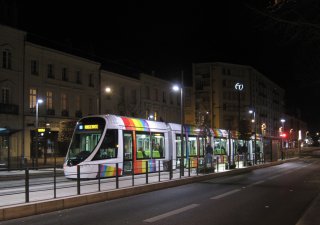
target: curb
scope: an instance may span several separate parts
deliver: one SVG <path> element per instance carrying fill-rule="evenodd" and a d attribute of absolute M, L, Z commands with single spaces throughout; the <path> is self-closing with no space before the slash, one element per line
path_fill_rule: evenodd
<path fill-rule="evenodd" d="M 138 186 L 130 187 L 114 190 L 95 193 L 86 194 L 49 200 L 30 203 L 21 204 L 13 206 L 5 207 L 0 207 L 0 221 L 2 221 L 46 213 L 90 204 L 121 198 L 153 191 L 169 188 L 202 181 L 219 177 L 244 173 L 246 173 L 256 169 L 264 168 L 282 164 L 288 162 L 293 161 L 299 158 L 293 158 L 285 161 L 281 161 L 273 162 L 267 164 L 257 165 L 245 168 L 231 170 L 221 173 L 216 173 L 200 175 L 195 177 L 188 177 L 175 180 L 159 182 L 150 184 L 146 184 Z"/>

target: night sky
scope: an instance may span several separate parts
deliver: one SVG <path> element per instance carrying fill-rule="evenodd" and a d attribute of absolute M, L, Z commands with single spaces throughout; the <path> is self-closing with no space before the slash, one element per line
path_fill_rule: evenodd
<path fill-rule="evenodd" d="M 17 27 L 51 42 L 94 55 L 101 62 L 113 63 L 130 71 L 143 71 L 150 74 L 154 72 L 157 77 L 170 80 L 178 79 L 182 69 L 185 75 L 187 84 L 191 85 L 191 63 L 196 62 L 223 62 L 250 65 L 286 90 L 286 100 L 289 113 L 297 113 L 299 108 L 302 117 L 313 131 L 318 130 L 320 122 L 318 100 L 320 96 L 319 89 L 320 79 L 319 75 L 320 69 L 320 1 L 312 0 L 293 0 L 276 7 L 268 7 L 269 0 L 225 1 L 155 1 L 92 1 L 88 2 L 78 1 L 17 1 L 16 5 L 9 0 L 0 0 L 0 4 L 17 9 L 17 16 L 15 21 L 6 20 L 2 16 L 2 22 L 10 25 L 14 23 Z"/>

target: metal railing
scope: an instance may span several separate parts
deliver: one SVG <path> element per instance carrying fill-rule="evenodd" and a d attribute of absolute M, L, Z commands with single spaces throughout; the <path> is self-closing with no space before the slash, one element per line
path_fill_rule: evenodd
<path fill-rule="evenodd" d="M 19 177 L 11 174 L 11 181 L 6 183 L 2 182 L 0 186 L 0 207 L 2 206 L 25 203 L 33 201 L 46 200 L 89 193 L 113 190 L 126 187 L 138 186 L 146 184 L 172 180 L 173 179 L 182 179 L 182 175 L 185 177 L 198 176 L 205 174 L 224 172 L 230 169 L 235 169 L 247 167 L 256 164 L 261 164 L 265 163 L 263 154 L 249 158 L 245 155 L 235 155 L 233 159 L 236 168 L 230 168 L 230 165 L 227 165 L 228 159 L 226 156 L 214 156 L 212 161 L 208 162 L 205 158 L 189 158 L 184 160 L 184 170 L 181 174 L 180 169 L 181 160 L 170 160 L 154 161 L 153 165 L 150 161 L 145 161 L 139 169 L 132 166 L 131 171 L 127 172 L 123 175 L 119 173 L 119 168 L 123 168 L 122 163 L 111 163 L 116 166 L 114 175 L 107 178 L 101 176 L 101 166 L 106 164 L 97 164 L 97 171 L 91 172 L 97 175 L 96 179 L 81 179 L 81 176 L 87 175 L 81 170 L 83 166 L 77 166 L 77 171 L 74 175 L 76 179 L 67 179 L 62 174 L 62 170 L 54 168 L 45 168 L 45 173 L 40 169 L 35 171 L 28 168 L 24 169 L 24 173 L 20 172 Z M 296 154 L 291 152 L 286 155 L 286 158 L 297 156 Z M 136 172 L 145 169 L 143 173 Z"/>

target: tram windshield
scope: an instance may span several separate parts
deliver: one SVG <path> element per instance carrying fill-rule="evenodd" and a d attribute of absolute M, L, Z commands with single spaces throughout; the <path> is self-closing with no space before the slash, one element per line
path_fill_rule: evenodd
<path fill-rule="evenodd" d="M 68 164 L 70 166 L 75 165 L 83 161 L 92 153 L 99 142 L 101 138 L 103 131 L 105 127 L 105 122 L 103 118 L 97 117 L 90 117 L 83 119 L 77 123 L 67 156 Z"/>

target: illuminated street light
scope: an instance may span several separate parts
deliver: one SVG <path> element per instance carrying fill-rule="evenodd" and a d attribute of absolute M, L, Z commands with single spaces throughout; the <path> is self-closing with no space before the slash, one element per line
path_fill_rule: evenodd
<path fill-rule="evenodd" d="M 254 152 L 255 156 L 255 162 L 257 165 L 257 156 L 256 153 L 257 154 L 256 148 L 257 150 L 256 141 L 256 136 L 257 138 L 256 134 L 257 126 L 256 128 L 257 123 L 255 122 L 256 120 L 256 115 L 255 111 L 251 109 L 250 111 L 249 109 L 249 114 L 253 114 L 253 118 L 252 118 L 251 122 L 254 123 L 254 149 L 255 153 Z M 260 152 L 258 153 L 259 155 L 260 153 Z"/>
<path fill-rule="evenodd" d="M 111 88 L 110 87 L 106 87 L 105 92 L 107 93 L 111 93 Z"/>
<path fill-rule="evenodd" d="M 183 72 L 182 70 L 181 79 L 181 86 L 175 85 L 172 87 L 173 91 L 178 92 L 180 89 L 180 98 L 181 96 L 180 105 L 180 110 L 181 116 L 180 114 L 181 122 L 181 153 L 180 170 L 180 175 L 183 176 L 184 176 L 184 156 L 183 139 L 183 135 L 184 119 L 184 115 L 183 92 Z"/>
<path fill-rule="evenodd" d="M 283 119 L 280 119 L 280 121 L 282 124 L 282 132 L 280 133 L 281 139 L 281 156 L 282 160 L 284 159 L 283 144 L 283 139 L 286 138 L 286 135 L 284 127 L 285 119 L 281 118 Z"/>

